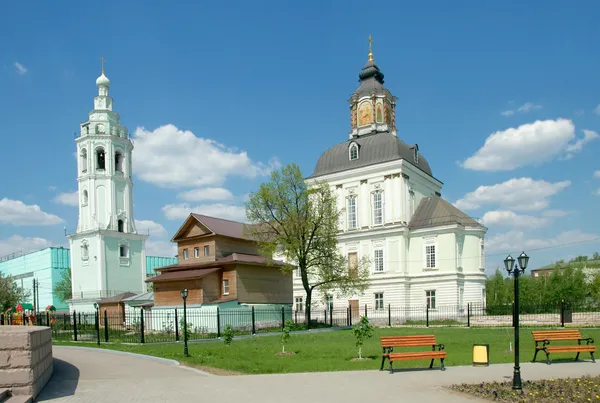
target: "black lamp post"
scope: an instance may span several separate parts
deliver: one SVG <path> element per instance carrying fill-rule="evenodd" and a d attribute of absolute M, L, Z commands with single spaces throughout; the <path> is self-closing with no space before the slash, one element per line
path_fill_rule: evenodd
<path fill-rule="evenodd" d="M 95 317 L 97 336 L 97 344 L 100 345 L 100 331 L 99 312 L 99 305 L 96 301 L 94 304 L 94 305 L 96 312 L 96 319 Z"/>
<path fill-rule="evenodd" d="M 187 311 L 186 300 L 188 295 L 188 291 L 187 289 L 183 289 L 180 293 L 183 300 L 183 314 L 184 336 L 184 356 L 189 357 L 188 348 L 187 322 L 187 316 L 186 309 Z"/>
<path fill-rule="evenodd" d="M 522 388 L 519 359 L 519 286 L 518 288 L 519 280 L 519 276 L 525 271 L 528 264 L 529 258 L 523 251 L 518 258 L 518 265 L 515 265 L 515 259 L 509 255 L 504 261 L 505 267 L 508 273 L 514 277 L 514 309 L 513 313 L 514 333 L 515 350 L 514 355 L 514 364 L 513 381 L 512 390 L 521 390 Z"/>

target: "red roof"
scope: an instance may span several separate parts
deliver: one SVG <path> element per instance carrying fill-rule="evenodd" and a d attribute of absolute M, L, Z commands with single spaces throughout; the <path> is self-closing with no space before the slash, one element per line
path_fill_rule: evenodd
<path fill-rule="evenodd" d="M 252 240 L 246 233 L 247 224 L 235 221 L 229 220 L 193 213 L 191 215 L 211 230 L 214 234 L 228 237 Z"/>

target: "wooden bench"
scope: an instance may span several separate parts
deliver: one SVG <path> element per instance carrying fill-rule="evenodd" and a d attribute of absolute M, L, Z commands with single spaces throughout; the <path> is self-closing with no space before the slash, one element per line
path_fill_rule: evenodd
<path fill-rule="evenodd" d="M 546 355 L 546 362 L 549 366 L 551 364 L 550 355 L 552 353 L 577 353 L 575 359 L 578 360 L 580 353 L 590 353 L 592 361 L 595 363 L 594 353 L 597 347 L 591 344 L 595 341 L 591 338 L 583 338 L 579 330 L 545 330 L 541 331 L 531 331 L 535 342 L 535 352 L 533 362 L 535 362 L 538 351 L 544 351 Z M 551 345 L 549 344 L 554 341 L 577 341 L 577 345 Z M 581 344 L 582 341 L 586 341 L 586 344 Z"/>
<path fill-rule="evenodd" d="M 383 351 L 382 354 L 382 361 L 380 370 L 382 370 L 386 359 L 389 359 L 389 367 L 390 373 L 394 373 L 392 363 L 396 361 L 419 360 L 432 359 L 429 368 L 432 368 L 435 359 L 440 359 L 441 363 L 441 370 L 445 371 L 444 361 L 446 354 L 443 344 L 437 344 L 434 335 L 415 335 L 411 336 L 385 336 L 380 338 Z M 394 348 L 423 347 L 425 346 L 431 347 L 431 351 L 394 352 Z"/>

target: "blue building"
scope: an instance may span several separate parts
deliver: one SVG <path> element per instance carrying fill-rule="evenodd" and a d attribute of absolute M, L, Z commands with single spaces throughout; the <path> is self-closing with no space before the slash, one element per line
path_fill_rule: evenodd
<path fill-rule="evenodd" d="M 61 247 L 50 247 L 34 252 L 20 255 L 14 254 L 0 258 L 0 271 L 6 276 L 10 275 L 17 281 L 18 285 L 30 293 L 28 300 L 20 302 L 33 303 L 33 286 L 35 278 L 38 288 L 37 295 L 39 299 L 38 306 L 40 310 L 44 310 L 47 306 L 52 305 L 58 310 L 69 310 L 68 303 L 61 302 L 54 293 L 55 286 L 62 278 L 62 273 L 70 267 L 70 249 Z M 146 268 L 147 276 L 155 276 L 155 268 L 178 263 L 176 257 L 168 257 L 146 256 Z"/>

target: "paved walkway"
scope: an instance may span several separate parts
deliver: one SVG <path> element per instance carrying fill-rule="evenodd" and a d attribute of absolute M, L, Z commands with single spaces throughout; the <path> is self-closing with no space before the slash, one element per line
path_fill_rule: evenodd
<path fill-rule="evenodd" d="M 411 401 L 444 403 L 477 402 L 481 401 L 453 393 L 442 386 L 457 383 L 475 383 L 483 381 L 504 381 L 512 379 L 512 365 L 502 364 L 482 368 L 468 367 L 448 367 L 445 372 L 436 370 L 397 372 L 392 375 L 378 371 L 361 371 L 265 375 L 217 376 L 180 366 L 174 361 L 107 350 L 55 346 L 53 352 L 55 360 L 54 375 L 37 401 L 94 403 L 99 402 L 152 402 L 243 401 L 247 403 L 329 403 L 339 401 L 347 403 L 396 400 L 409 395 Z M 564 363 L 558 362 L 552 365 L 525 363 L 522 367 L 523 380 L 586 375 L 600 375 L 600 363 L 594 364 L 590 362 Z"/>

